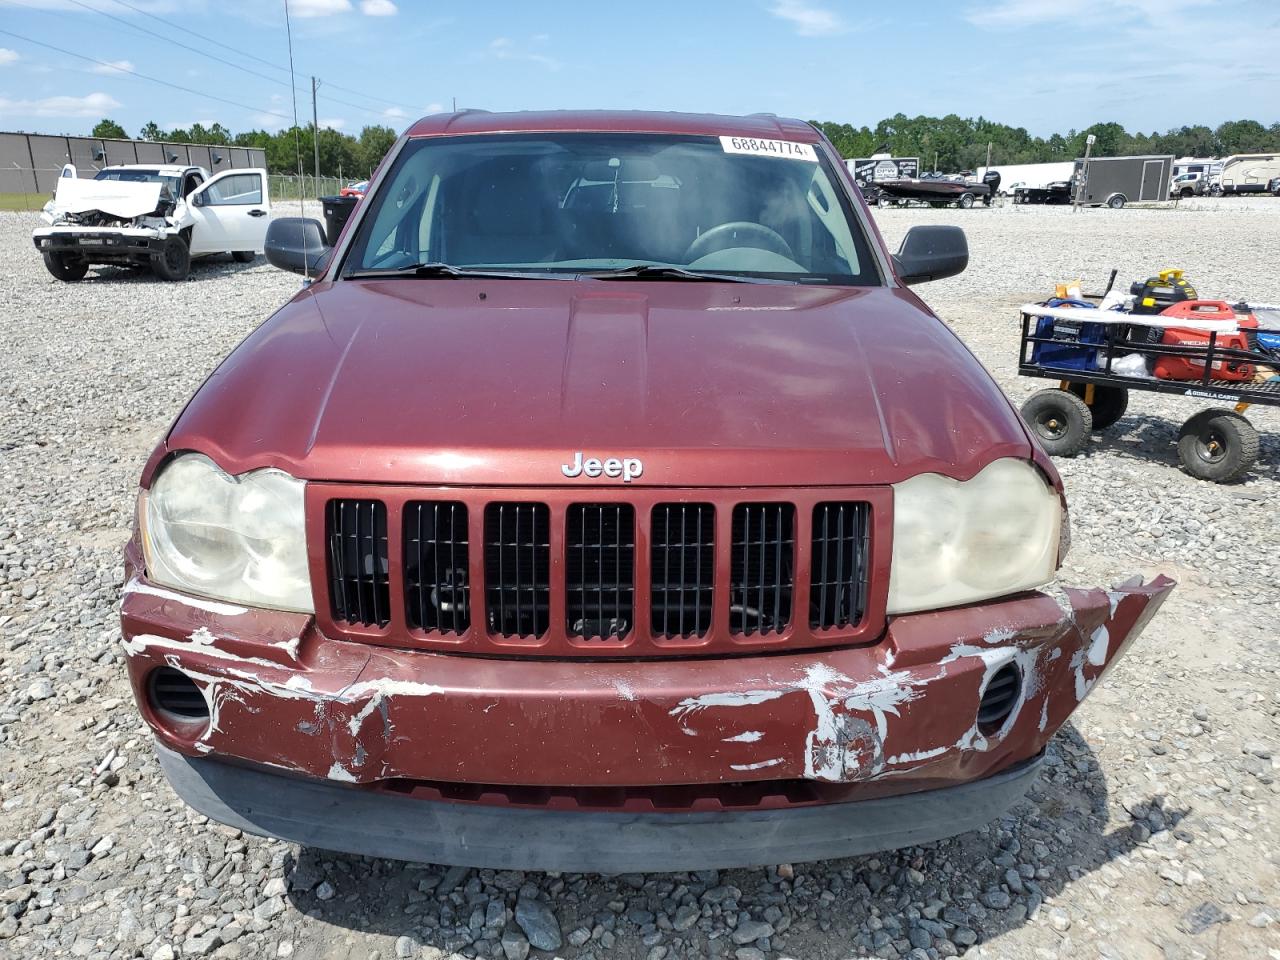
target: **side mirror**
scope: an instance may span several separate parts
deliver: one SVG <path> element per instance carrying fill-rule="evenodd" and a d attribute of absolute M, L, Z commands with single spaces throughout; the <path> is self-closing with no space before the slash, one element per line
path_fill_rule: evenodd
<path fill-rule="evenodd" d="M 955 276 L 966 269 L 969 257 L 966 237 L 962 229 L 955 226 L 930 225 L 913 227 L 907 233 L 903 240 L 898 253 L 892 257 L 899 281 L 908 285 Z"/>
<path fill-rule="evenodd" d="M 207 204 L 207 196 L 204 192 L 200 192 L 198 187 L 192 192 L 191 199 L 192 206 L 201 207 Z"/>
<path fill-rule="evenodd" d="M 294 217 L 272 219 L 265 240 L 265 254 L 268 261 L 278 268 L 297 273 L 317 274 L 323 268 L 331 249 L 326 242 L 323 225 L 315 219 Z"/>

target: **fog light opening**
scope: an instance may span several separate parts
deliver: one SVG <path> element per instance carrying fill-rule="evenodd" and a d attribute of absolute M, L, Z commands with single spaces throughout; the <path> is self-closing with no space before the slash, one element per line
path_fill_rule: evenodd
<path fill-rule="evenodd" d="M 148 698 L 151 707 L 161 718 L 173 724 L 188 727 L 194 724 L 203 725 L 209 721 L 209 708 L 202 691 L 190 677 L 178 670 L 170 667 L 162 667 L 152 672 L 148 679 Z"/>
<path fill-rule="evenodd" d="M 1022 678 L 1018 667 L 1013 664 L 1006 664 L 993 674 L 981 696 L 977 718 L 978 730 L 986 737 L 998 732 L 1014 711 L 1022 692 Z"/>

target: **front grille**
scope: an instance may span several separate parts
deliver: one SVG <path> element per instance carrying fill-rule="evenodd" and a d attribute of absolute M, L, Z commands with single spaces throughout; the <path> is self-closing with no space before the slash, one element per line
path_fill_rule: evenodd
<path fill-rule="evenodd" d="M 565 539 L 567 631 L 570 635 L 587 639 L 620 639 L 628 633 L 633 622 L 634 576 L 634 509 L 630 504 L 576 505 L 570 507 L 567 514 Z"/>
<path fill-rule="evenodd" d="M 738 504 L 734 507 L 732 529 L 730 607 L 730 632 L 747 635 L 781 632 L 790 622 L 793 590 L 794 506 L 788 503 Z"/>
<path fill-rule="evenodd" d="M 550 618 L 550 533 L 549 508 L 543 503 L 489 503 L 485 510 L 485 590 L 487 618 L 490 631 L 506 638 L 539 638 L 547 632 Z"/>
<path fill-rule="evenodd" d="M 406 505 L 404 513 L 405 574 L 405 593 L 407 622 L 411 628 L 446 633 L 462 634 L 470 627 L 468 515 L 466 505 L 459 502 L 413 502 Z"/>
<path fill-rule="evenodd" d="M 329 501 L 326 520 L 326 536 L 328 548 L 331 610 L 334 620 L 358 625 L 384 627 L 390 620 L 388 561 L 387 514 L 385 503 L 374 500 L 335 499 Z"/>
<path fill-rule="evenodd" d="M 715 547 L 714 532 L 715 514 L 713 505 L 705 503 L 658 504 L 652 511 L 650 534 L 651 549 L 650 566 L 651 620 L 654 634 L 667 639 L 705 637 L 710 627 L 713 605 Z"/>
<path fill-rule="evenodd" d="M 857 502 L 824 502 L 816 505 L 813 512 L 812 531 L 810 610 L 810 626 L 816 629 L 844 628 L 859 623 L 865 613 L 867 596 L 867 575 L 866 562 L 869 538 L 869 504 Z"/>
<path fill-rule="evenodd" d="M 565 488 L 424 488 L 315 484 L 308 493 L 308 529 L 325 543 L 326 570 L 316 572 L 317 625 L 333 635 L 403 647 L 492 656 L 564 657 L 671 656 L 675 651 L 726 656 L 764 648 L 803 649 L 871 641 L 884 627 L 883 597 L 871 580 L 891 522 L 891 492 L 882 488 L 763 489 L 748 503 L 739 489 L 705 489 L 595 488 L 579 503 L 584 491 Z"/>

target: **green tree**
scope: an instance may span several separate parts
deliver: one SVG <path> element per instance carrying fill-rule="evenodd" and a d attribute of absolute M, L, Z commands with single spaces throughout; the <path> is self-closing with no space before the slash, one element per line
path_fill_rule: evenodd
<path fill-rule="evenodd" d="M 1215 131 L 1218 148 L 1223 155 L 1263 152 L 1275 146 L 1265 127 L 1259 122 L 1252 120 L 1237 120 L 1222 123 Z"/>
<path fill-rule="evenodd" d="M 352 173 L 357 173 L 361 176 L 370 176 L 397 140 L 397 134 L 393 127 L 374 125 L 364 127 L 360 133 L 357 145 L 358 162 L 352 169 Z"/>
<path fill-rule="evenodd" d="M 110 119 L 104 118 L 97 123 L 92 130 L 91 135 L 96 138 L 119 139 L 127 139 L 128 136 L 125 130 L 121 125 Z"/>
<path fill-rule="evenodd" d="M 149 121 L 141 130 L 139 134 L 140 139 L 151 141 L 158 141 L 168 139 L 167 134 L 153 121 Z"/>

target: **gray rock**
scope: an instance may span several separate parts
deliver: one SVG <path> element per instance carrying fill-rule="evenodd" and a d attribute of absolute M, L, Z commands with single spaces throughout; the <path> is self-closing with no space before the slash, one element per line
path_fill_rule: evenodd
<path fill-rule="evenodd" d="M 504 931 L 501 938 L 501 949 L 506 960 L 526 960 L 530 952 L 530 944 L 522 931 L 509 925 Z"/>
<path fill-rule="evenodd" d="M 539 950 L 555 950 L 561 948 L 562 938 L 559 923 L 554 912 L 545 901 L 522 897 L 516 902 L 515 919 L 527 938 L 530 945 Z"/>
<path fill-rule="evenodd" d="M 731 938 L 735 944 L 744 945 L 753 943 L 763 938 L 771 937 L 774 933 L 774 927 L 768 922 L 749 919 L 738 924 L 731 934 Z"/>

